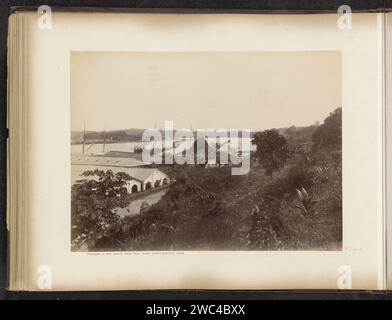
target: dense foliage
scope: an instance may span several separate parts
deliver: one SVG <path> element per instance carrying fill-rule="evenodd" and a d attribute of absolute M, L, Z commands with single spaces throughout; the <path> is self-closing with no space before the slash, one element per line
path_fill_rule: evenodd
<path fill-rule="evenodd" d="M 113 207 L 126 207 L 130 200 L 123 192 L 124 184 L 129 177 L 108 172 L 88 172 L 98 179 L 81 181 L 72 187 L 72 237 L 74 250 L 80 250 L 84 246 L 91 250 L 335 250 L 342 247 L 342 176 L 341 141 L 341 109 L 337 109 L 319 126 L 304 128 L 293 128 L 285 135 L 273 130 L 254 135 L 254 142 L 266 155 L 258 154 L 259 161 L 253 162 L 249 174 L 244 176 L 233 176 L 229 167 L 206 168 L 192 165 L 174 165 L 161 167 L 171 178 L 172 183 L 160 201 L 151 206 L 143 204 L 140 214 L 121 218 L 113 212 Z M 313 146 L 309 151 L 299 151 L 295 143 Z"/>
<path fill-rule="evenodd" d="M 117 246 L 117 236 L 121 229 L 121 223 L 120 218 L 117 214 L 113 213 L 113 209 L 117 207 L 124 207 L 129 204 L 129 200 L 127 196 L 127 191 L 124 185 L 131 178 L 125 173 L 114 173 L 110 170 L 104 171 L 98 169 L 93 171 L 87 171 L 82 174 L 87 178 L 94 178 L 80 180 L 72 186 L 71 221 L 72 228 L 71 235 L 72 245 L 74 249 L 84 247 L 95 248 L 113 246 Z"/>
<path fill-rule="evenodd" d="M 338 108 L 327 117 L 322 125 L 313 133 L 312 138 L 314 144 L 314 148 L 317 150 L 323 148 L 328 148 L 341 149 L 342 141 L 342 108 Z"/>
<path fill-rule="evenodd" d="M 280 134 L 277 129 L 273 129 L 255 133 L 252 141 L 257 147 L 255 156 L 259 159 L 266 171 L 266 175 L 272 175 L 274 171 L 278 171 L 283 168 L 288 155 L 288 150 L 287 141 L 285 137 Z"/>

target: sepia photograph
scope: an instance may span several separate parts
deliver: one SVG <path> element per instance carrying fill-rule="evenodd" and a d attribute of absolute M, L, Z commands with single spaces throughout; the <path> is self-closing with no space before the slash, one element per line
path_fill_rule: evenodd
<path fill-rule="evenodd" d="M 384 11 L 342 13 L 257 10 L 222 11 L 218 9 L 177 11 L 156 9 L 90 8 L 78 7 L 68 11 L 48 5 L 42 13 L 16 9 L 9 17 L 7 51 L 8 56 L 7 83 L 9 118 L 7 122 L 7 205 L 6 228 L 8 269 L 6 274 L 9 290 L 13 292 L 91 293 L 134 294 L 143 299 L 150 293 L 207 294 L 261 294 L 304 291 L 364 290 L 374 292 L 390 288 L 388 194 L 388 153 L 390 96 L 388 91 L 390 63 L 387 52 L 392 46 L 387 36 L 392 29 L 392 15 Z M 150 314 L 160 314 L 153 307 Z"/>
<path fill-rule="evenodd" d="M 70 54 L 71 152 L 71 252 L 131 251 L 293 251 L 297 250 L 342 251 L 343 224 L 342 187 L 342 79 L 341 51 L 243 52 L 100 52 L 74 51 Z"/>

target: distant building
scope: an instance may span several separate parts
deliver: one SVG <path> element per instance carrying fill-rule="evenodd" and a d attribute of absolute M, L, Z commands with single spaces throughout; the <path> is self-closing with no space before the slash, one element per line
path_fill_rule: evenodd
<path fill-rule="evenodd" d="M 105 171 L 110 170 L 115 173 L 119 172 L 123 172 L 127 174 L 131 177 L 131 180 L 127 182 L 126 186 L 128 193 L 134 193 L 162 186 L 170 183 L 170 177 L 156 168 L 145 168 L 139 167 L 145 164 L 142 161 L 128 157 L 127 158 L 100 156 L 93 156 L 89 157 L 85 156 L 76 156 L 71 158 L 72 173 L 71 182 L 73 184 L 78 180 L 92 178 L 82 176 L 83 172 L 96 169 Z"/>

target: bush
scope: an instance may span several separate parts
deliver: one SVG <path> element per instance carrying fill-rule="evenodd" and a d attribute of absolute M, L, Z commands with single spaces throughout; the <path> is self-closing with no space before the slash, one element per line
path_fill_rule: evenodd
<path fill-rule="evenodd" d="M 78 181 L 72 186 L 71 193 L 72 200 L 71 205 L 71 222 L 72 226 L 71 233 L 72 248 L 76 250 L 82 247 L 86 247 L 90 249 L 103 249 L 118 245 L 118 233 L 121 232 L 121 218 L 112 210 L 117 207 L 124 207 L 130 203 L 124 186 L 130 178 L 127 174 L 119 172 L 115 174 L 111 170 L 103 171 L 98 169 L 93 171 L 87 171 L 82 174 L 86 177 L 94 177 L 90 180 L 86 179 Z"/>
<path fill-rule="evenodd" d="M 313 182 L 314 174 L 310 168 L 309 163 L 306 159 L 302 159 L 290 168 L 285 179 L 285 182 L 289 190 L 293 191 L 297 189 L 305 188 L 306 189 L 312 186 Z"/>

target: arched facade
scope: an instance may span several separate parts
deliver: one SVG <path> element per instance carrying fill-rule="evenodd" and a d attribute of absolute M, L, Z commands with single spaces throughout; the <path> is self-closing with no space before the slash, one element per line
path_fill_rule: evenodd
<path fill-rule="evenodd" d="M 151 182 L 147 182 L 145 185 L 145 190 L 148 190 L 152 188 L 152 186 Z"/>
<path fill-rule="evenodd" d="M 130 179 L 132 180 L 128 181 L 127 180 L 126 187 L 128 193 L 133 193 L 141 191 L 141 186 L 142 186 L 141 182 L 135 179 Z"/>
<path fill-rule="evenodd" d="M 163 185 L 166 185 L 170 183 L 170 179 L 169 178 L 166 174 L 161 171 L 157 169 L 149 176 L 144 180 L 144 190 L 147 190 L 147 183 L 150 183 L 151 188 L 155 188 L 159 187 Z"/>
<path fill-rule="evenodd" d="M 86 165 L 72 164 L 72 183 L 76 183 L 74 182 L 81 179 L 86 179 L 86 177 L 82 176 L 83 172 L 96 168 L 102 170 L 111 170 L 115 173 L 122 172 L 127 174 L 132 178 L 123 185 L 126 189 L 127 193 L 131 194 L 168 185 L 171 181 L 168 175 L 156 168 L 152 169 L 152 168 L 127 167 L 115 166 L 102 166 L 98 164 L 96 166 L 95 161 L 89 161 L 92 163 L 90 165 Z M 90 179 L 97 179 L 97 177 L 91 176 Z M 90 158 L 95 159 L 94 156 Z"/>

